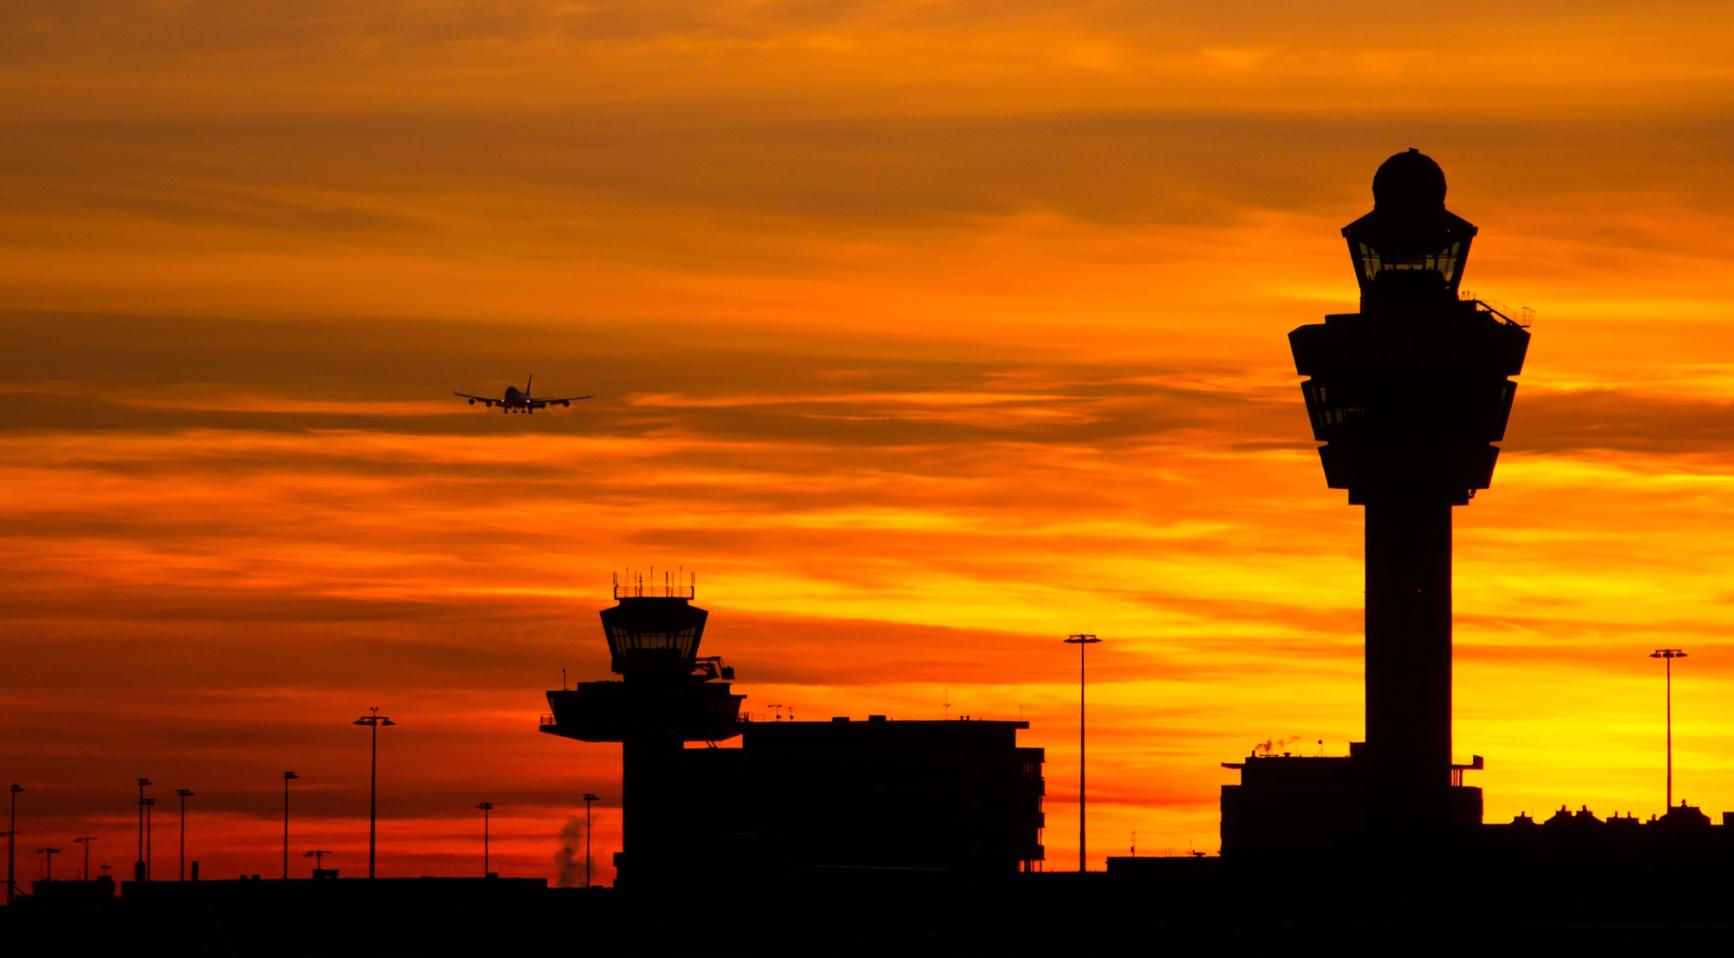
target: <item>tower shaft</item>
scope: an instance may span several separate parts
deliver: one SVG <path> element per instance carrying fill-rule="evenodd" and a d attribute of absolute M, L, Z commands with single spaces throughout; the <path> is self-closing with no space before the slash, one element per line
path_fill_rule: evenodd
<path fill-rule="evenodd" d="M 1384 497 L 1368 503 L 1365 512 L 1365 673 L 1366 741 L 1376 783 L 1394 800 L 1420 801 L 1426 792 L 1447 787 L 1451 762 L 1452 668 L 1452 505 L 1441 498 L 1421 495 Z"/>
<path fill-rule="evenodd" d="M 685 832 L 684 825 L 691 811 L 683 801 L 684 792 L 678 780 L 678 768 L 685 743 L 676 735 L 639 733 L 626 738 L 622 743 L 621 798 L 622 852 L 616 858 L 619 876 L 622 880 L 665 873 L 680 858 Z"/>

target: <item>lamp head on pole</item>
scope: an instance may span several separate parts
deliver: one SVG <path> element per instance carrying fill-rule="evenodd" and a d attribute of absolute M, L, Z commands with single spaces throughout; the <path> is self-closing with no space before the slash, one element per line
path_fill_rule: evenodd
<path fill-rule="evenodd" d="M 1100 643 L 1102 640 L 1095 635 L 1091 634 L 1074 634 L 1063 640 L 1067 644 L 1076 644 L 1083 645 Z"/>
<path fill-rule="evenodd" d="M 196 795 L 191 789 L 181 788 L 176 790 L 176 795 L 183 799 L 193 797 Z"/>
<path fill-rule="evenodd" d="M 155 784 L 148 778 L 141 777 L 137 779 L 137 784 L 141 789 Z M 18 786 L 14 786 L 15 791 Z"/>
<path fill-rule="evenodd" d="M 397 724 L 387 716 L 378 715 L 378 707 L 374 706 L 370 709 L 370 714 L 359 718 L 352 724 L 359 726 L 390 727 Z"/>
<path fill-rule="evenodd" d="M 476 810 L 491 811 L 494 807 L 494 803 L 485 801 L 475 805 Z"/>
<path fill-rule="evenodd" d="M 1687 657 L 1687 653 L 1679 649 L 1658 649 L 1650 653 L 1649 657 L 1656 658 L 1667 659 L 1682 658 Z"/>
<path fill-rule="evenodd" d="M 283 771 L 283 778 L 285 782 L 298 779 L 300 777 L 295 771 Z"/>
<path fill-rule="evenodd" d="M 588 803 L 592 802 L 599 801 L 599 796 L 593 793 L 585 793 L 583 796 L 583 800 Z"/>

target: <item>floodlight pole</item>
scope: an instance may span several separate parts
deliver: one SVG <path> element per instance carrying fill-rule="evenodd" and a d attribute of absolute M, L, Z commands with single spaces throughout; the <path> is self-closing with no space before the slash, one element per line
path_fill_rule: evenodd
<path fill-rule="evenodd" d="M 1672 757 L 1671 734 L 1671 664 L 1674 659 L 1687 657 L 1686 653 L 1679 649 L 1666 648 L 1654 650 L 1649 657 L 1664 659 L 1665 669 L 1666 763 L 1666 808 L 1672 808 Z"/>
<path fill-rule="evenodd" d="M 185 881 L 186 850 L 185 843 L 186 819 L 186 800 L 190 797 L 194 797 L 195 793 L 189 789 L 181 788 L 176 790 L 176 795 L 180 799 L 179 816 L 179 881 Z"/>
<path fill-rule="evenodd" d="M 141 777 L 136 780 L 139 790 L 138 836 L 134 875 L 134 881 L 148 880 L 148 868 L 146 862 L 146 799 L 143 790 L 153 784 L 149 778 Z"/>
<path fill-rule="evenodd" d="M 585 889 L 591 888 L 592 878 L 591 840 L 592 804 L 600 798 L 594 793 L 585 793 L 583 797 L 586 808 L 585 838 L 586 842 L 585 856 L 586 868 L 585 872 L 586 878 Z"/>
<path fill-rule="evenodd" d="M 283 801 L 283 835 L 282 858 L 282 878 L 286 881 L 289 877 L 289 782 L 299 778 L 298 773 L 287 770 L 282 773 L 284 786 Z"/>
<path fill-rule="evenodd" d="M 484 878 L 491 878 L 490 855 L 490 821 L 491 811 L 494 807 L 494 803 L 485 801 L 474 806 L 484 812 Z"/>
<path fill-rule="evenodd" d="M 373 880 L 376 876 L 376 839 L 377 805 L 377 732 L 382 725 L 388 727 L 396 725 L 388 716 L 378 715 L 378 706 L 370 708 L 370 714 L 359 718 L 351 724 L 370 727 L 371 741 L 370 780 L 370 818 L 368 879 Z"/>
<path fill-rule="evenodd" d="M 89 873 L 90 865 L 90 844 L 95 838 L 87 833 L 74 838 L 74 843 L 83 845 L 83 880 L 88 882 L 90 879 Z"/>
<path fill-rule="evenodd" d="M 13 902 L 15 883 L 16 804 L 18 794 L 23 790 L 22 786 L 13 782 L 9 787 L 10 799 L 9 826 L 7 831 L 8 845 L 8 862 L 6 892 L 6 903 L 9 907 Z"/>
<path fill-rule="evenodd" d="M 1103 641 L 1093 634 L 1074 634 L 1065 639 L 1064 643 L 1078 645 L 1080 652 L 1080 725 L 1079 730 L 1080 752 L 1079 779 L 1079 869 L 1080 875 L 1087 870 L 1086 838 L 1085 743 L 1085 651 L 1090 644 L 1097 644 Z"/>
<path fill-rule="evenodd" d="M 153 797 L 143 798 L 145 817 L 145 848 L 144 871 L 146 880 L 150 880 L 154 857 L 153 844 L 153 810 L 157 800 Z"/>

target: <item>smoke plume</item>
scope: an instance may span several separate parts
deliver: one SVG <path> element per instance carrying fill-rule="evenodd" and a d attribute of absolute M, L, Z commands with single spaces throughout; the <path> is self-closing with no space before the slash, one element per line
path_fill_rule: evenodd
<path fill-rule="evenodd" d="M 582 851 L 584 823 L 580 817 L 572 817 L 561 828 L 559 834 L 560 847 L 554 857 L 557 873 L 557 883 L 560 888 L 581 887 L 584 876 L 584 864 Z"/>
<path fill-rule="evenodd" d="M 1292 736 L 1288 737 L 1268 739 L 1261 743 L 1256 744 L 1252 749 L 1255 754 L 1271 755 L 1286 746 L 1302 741 L 1301 736 Z"/>

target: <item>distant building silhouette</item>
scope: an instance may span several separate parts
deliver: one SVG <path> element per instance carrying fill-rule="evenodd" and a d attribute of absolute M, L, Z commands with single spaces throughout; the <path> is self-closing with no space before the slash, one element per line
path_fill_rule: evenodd
<path fill-rule="evenodd" d="M 709 612 L 693 605 L 690 584 L 646 590 L 640 579 L 623 586 L 615 580 L 617 605 L 600 613 L 618 681 L 594 681 L 547 693 L 552 715 L 544 718 L 541 731 L 582 741 L 622 743 L 622 851 L 616 855 L 617 881 L 624 887 L 728 875 L 782 876 L 812 868 L 894 868 L 1009 873 L 1033 869 L 1042 858 L 1043 750 L 1016 746 L 1016 732 L 1029 726 L 1022 721 L 892 721 L 876 715 L 863 722 L 749 722 L 739 716 L 743 696 L 732 691 L 733 670 L 718 658 L 697 655 Z M 740 748 L 686 748 L 686 743 L 714 743 L 742 736 Z"/>
<path fill-rule="evenodd" d="M 695 749 L 686 751 L 685 792 L 693 797 L 688 830 L 723 852 L 710 868 L 778 875 L 809 868 L 923 868 L 998 874 L 1033 870 L 1044 855 L 1041 843 L 1044 750 L 1016 746 L 1017 731 L 1029 727 L 1025 721 L 895 721 L 876 714 L 861 722 L 838 717 L 824 722 L 745 722 L 741 749 Z"/>

